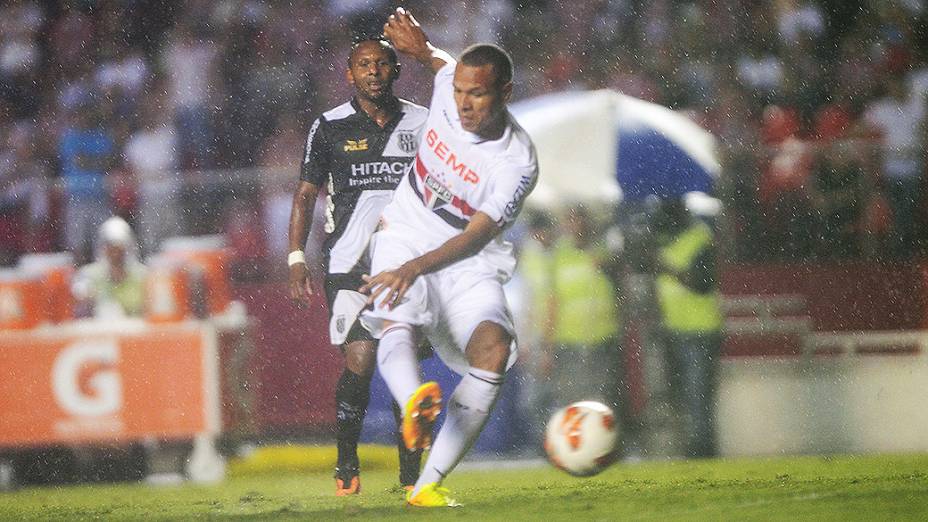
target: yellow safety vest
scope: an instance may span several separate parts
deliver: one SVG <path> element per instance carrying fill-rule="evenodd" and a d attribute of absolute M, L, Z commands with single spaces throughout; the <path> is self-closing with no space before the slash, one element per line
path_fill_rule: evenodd
<path fill-rule="evenodd" d="M 720 331 L 722 325 L 722 317 L 719 304 L 719 295 L 717 290 L 705 293 L 699 293 L 691 290 L 670 273 L 661 273 L 656 280 L 656 292 L 665 327 L 673 331 L 687 333 L 707 333 Z M 707 224 L 699 222 L 692 225 L 660 250 L 660 260 L 667 266 L 679 272 L 686 272 L 691 268 L 699 253 L 712 242 L 712 233 Z"/>
<path fill-rule="evenodd" d="M 533 294 L 532 304 L 535 308 L 537 317 L 542 317 L 548 305 L 547 299 L 553 292 L 558 303 L 554 342 L 570 345 L 593 347 L 617 335 L 619 328 L 619 309 L 613 284 L 597 265 L 595 250 L 584 250 L 576 247 L 567 240 L 561 240 L 550 252 L 543 252 L 527 249 L 520 261 L 528 283 L 532 286 Z"/>
<path fill-rule="evenodd" d="M 617 298 L 613 285 L 597 264 L 596 255 L 593 250 L 583 250 L 566 241 L 560 241 L 555 251 L 556 261 L 555 267 L 556 273 L 555 291 L 558 303 L 558 310 L 556 339 L 559 343 L 582 345 L 591 347 L 617 335 L 619 315 Z"/>

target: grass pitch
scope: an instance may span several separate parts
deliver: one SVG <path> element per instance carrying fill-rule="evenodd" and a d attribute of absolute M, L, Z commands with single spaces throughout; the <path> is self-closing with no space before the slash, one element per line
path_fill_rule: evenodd
<path fill-rule="evenodd" d="M 26 489 L 0 494 L 0 520 L 331 520 L 335 519 L 522 520 L 837 520 L 928 520 L 928 455 L 909 456 L 829 457 L 655 462 L 616 465 L 594 478 L 576 479 L 545 465 L 513 470 L 498 466 L 486 470 L 460 469 L 445 482 L 464 507 L 448 509 L 405 508 L 401 493 L 395 490 L 396 471 L 383 469 L 363 472 L 363 495 L 351 498 L 333 497 L 333 482 L 328 471 L 233 472 L 233 476 L 219 486 L 186 486 L 107 485 Z"/>

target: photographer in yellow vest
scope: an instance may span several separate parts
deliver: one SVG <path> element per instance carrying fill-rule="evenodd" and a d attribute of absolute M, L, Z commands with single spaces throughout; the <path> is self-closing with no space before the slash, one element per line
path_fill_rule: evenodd
<path fill-rule="evenodd" d="M 721 340 L 722 316 L 720 311 L 714 235 L 711 226 L 689 214 L 683 199 L 667 199 L 662 202 L 655 216 L 653 229 L 657 244 L 655 265 L 656 269 L 655 288 L 668 363 L 671 395 L 675 404 L 685 417 L 685 444 L 687 457 L 708 457 L 716 454 L 714 410 L 717 373 Z"/>
<path fill-rule="evenodd" d="M 533 324 L 539 324 L 541 331 L 535 347 L 533 373 L 547 386 L 548 410 L 579 400 L 597 400 L 616 408 L 620 384 L 619 365 L 620 350 L 619 341 L 620 326 L 619 303 L 614 282 L 617 263 L 615 256 L 609 252 L 592 216 L 580 205 L 567 210 L 562 221 L 563 231 L 559 239 L 554 240 L 553 223 L 543 228 L 544 234 L 535 233 L 545 248 L 526 249 L 520 261 L 527 283 L 532 289 Z"/>

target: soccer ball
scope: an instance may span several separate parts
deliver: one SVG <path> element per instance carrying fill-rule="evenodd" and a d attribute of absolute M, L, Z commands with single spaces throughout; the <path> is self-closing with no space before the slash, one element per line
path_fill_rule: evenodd
<path fill-rule="evenodd" d="M 571 404 L 554 413 L 547 424 L 544 442 L 544 449 L 548 459 L 553 465 L 575 476 L 592 476 L 604 470 L 616 459 L 617 451 L 618 433 L 614 415 L 611 409 L 605 405 L 594 401 L 583 401 Z"/>

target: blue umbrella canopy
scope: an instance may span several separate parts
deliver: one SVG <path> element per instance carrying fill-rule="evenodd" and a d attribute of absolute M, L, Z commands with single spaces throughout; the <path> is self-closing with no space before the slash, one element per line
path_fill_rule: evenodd
<path fill-rule="evenodd" d="M 712 193 L 714 182 L 721 170 L 716 156 L 716 141 L 714 137 L 682 114 L 652 103 L 620 95 L 618 107 L 618 125 L 616 175 L 627 201 L 638 201 L 652 195 L 662 198 L 680 197 L 691 192 Z"/>

